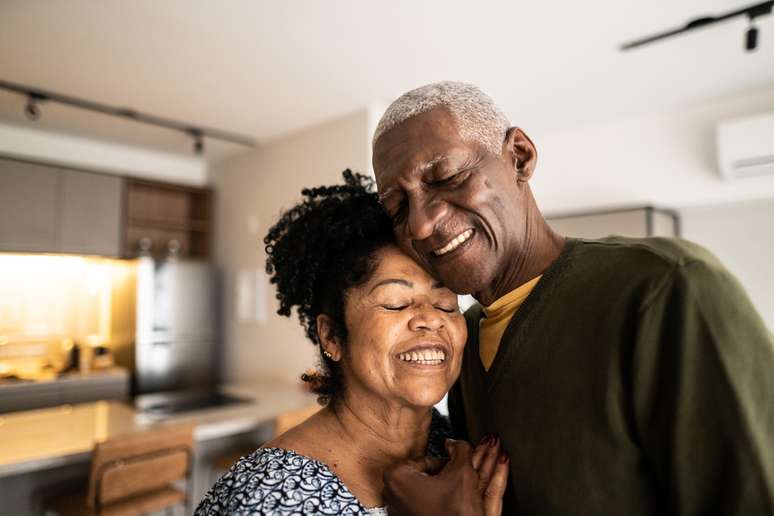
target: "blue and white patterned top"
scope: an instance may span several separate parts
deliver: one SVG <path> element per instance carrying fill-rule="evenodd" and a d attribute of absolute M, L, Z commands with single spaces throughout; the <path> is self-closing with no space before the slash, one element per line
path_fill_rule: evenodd
<path fill-rule="evenodd" d="M 323 463 L 290 450 L 279 448 L 261 448 L 242 458 L 214 484 L 197 508 L 193 516 L 304 515 L 320 514 L 324 515 L 387 516 L 386 510 L 380 507 L 370 508 L 364 507 L 336 475 Z M 444 456 L 443 441 L 449 434 L 449 421 L 434 410 L 427 451 L 430 456 Z"/>
<path fill-rule="evenodd" d="M 253 515 L 310 515 L 314 514 L 335 515 L 367 515 L 371 514 L 326 465 L 309 457 L 297 454 L 291 450 L 276 448 L 263 448 L 242 458 L 214 485 L 197 508 L 194 516 Z"/>

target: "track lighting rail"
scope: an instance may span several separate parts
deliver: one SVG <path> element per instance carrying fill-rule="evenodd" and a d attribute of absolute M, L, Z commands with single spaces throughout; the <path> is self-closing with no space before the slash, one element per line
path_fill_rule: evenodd
<path fill-rule="evenodd" d="M 690 21 L 682 27 L 660 33 L 622 44 L 620 48 L 624 51 L 639 47 L 656 41 L 701 28 L 733 18 L 741 16 L 747 16 L 750 21 L 750 27 L 746 33 L 745 38 L 745 49 L 751 52 L 757 48 L 758 30 L 753 24 L 755 18 L 771 14 L 774 4 L 774 0 L 769 0 L 716 16 L 706 16 L 697 18 Z"/>
<path fill-rule="evenodd" d="M 6 90 L 26 96 L 27 102 L 25 112 L 30 119 L 37 120 L 40 116 L 40 105 L 49 101 L 104 114 L 123 118 L 182 132 L 193 139 L 195 152 L 200 155 L 204 149 L 204 137 L 228 142 L 249 147 L 256 147 L 255 139 L 246 136 L 217 129 L 199 126 L 188 123 L 140 112 L 133 109 L 113 106 L 50 91 L 19 84 L 0 79 L 0 89 Z"/>

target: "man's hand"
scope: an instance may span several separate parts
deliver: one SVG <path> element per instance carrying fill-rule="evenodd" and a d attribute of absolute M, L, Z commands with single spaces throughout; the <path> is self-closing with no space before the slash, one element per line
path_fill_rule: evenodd
<path fill-rule="evenodd" d="M 505 491 L 509 466 L 507 456 L 500 451 L 500 444 L 497 438 L 486 438 L 474 449 L 464 441 L 447 440 L 446 446 L 450 459 L 445 465 L 440 460 L 428 458 L 401 463 L 385 471 L 385 499 L 389 514 L 393 516 L 432 516 L 436 515 L 499 516 L 502 511 L 502 498 Z"/>

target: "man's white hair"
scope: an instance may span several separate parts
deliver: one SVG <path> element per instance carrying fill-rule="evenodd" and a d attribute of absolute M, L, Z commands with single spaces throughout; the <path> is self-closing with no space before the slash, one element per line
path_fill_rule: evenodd
<path fill-rule="evenodd" d="M 500 154 L 505 135 L 510 125 L 508 119 L 489 96 L 472 84 L 449 81 L 443 81 L 422 86 L 403 94 L 389 106 L 378 123 L 372 141 L 374 146 L 380 137 L 386 132 L 409 119 L 438 107 L 446 107 L 454 119 L 461 137 L 466 141 L 474 141 L 483 145 L 493 154 Z"/>

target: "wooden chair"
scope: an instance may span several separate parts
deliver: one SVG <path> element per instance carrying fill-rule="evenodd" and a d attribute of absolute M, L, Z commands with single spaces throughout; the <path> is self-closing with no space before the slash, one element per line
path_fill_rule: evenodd
<path fill-rule="evenodd" d="M 54 498 L 45 507 L 62 515 L 79 515 L 122 516 L 137 515 L 183 505 L 189 514 L 191 477 L 193 462 L 193 429 L 189 426 L 171 426 L 156 428 L 145 432 L 116 437 L 95 446 L 87 490 Z M 185 480 L 185 488 L 181 489 L 173 483 Z"/>
<path fill-rule="evenodd" d="M 303 422 L 317 412 L 322 408 L 319 404 L 315 404 L 303 408 L 281 414 L 275 420 L 273 436 L 281 435 L 281 434 Z M 228 471 L 233 464 L 237 462 L 240 458 L 253 452 L 257 448 L 248 448 L 244 447 L 223 454 L 215 457 L 212 462 L 212 466 L 215 473 Z"/>

